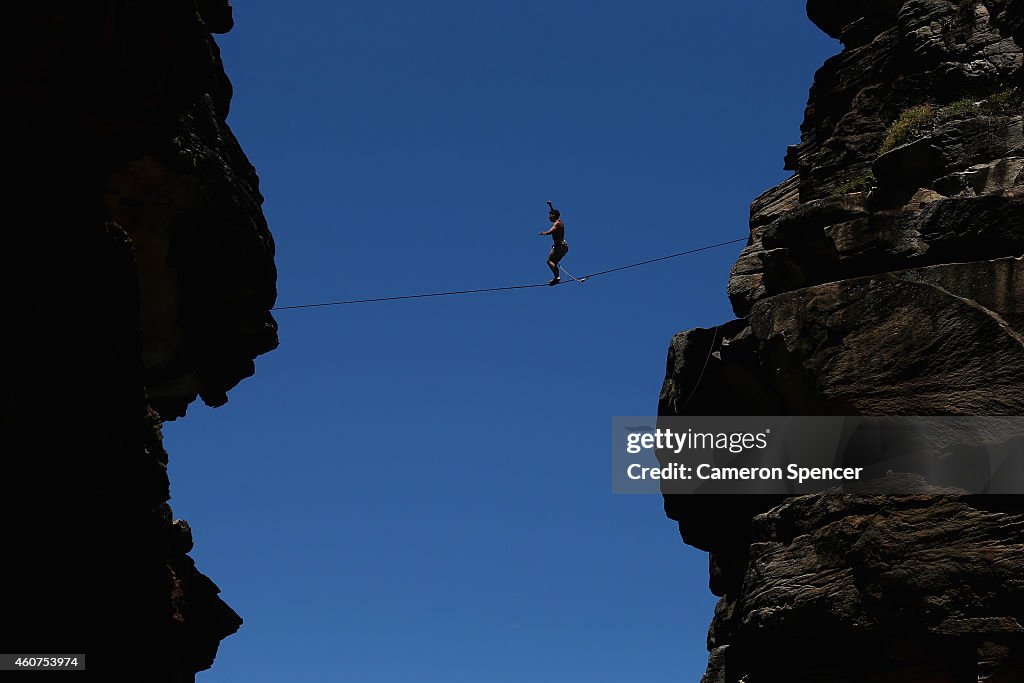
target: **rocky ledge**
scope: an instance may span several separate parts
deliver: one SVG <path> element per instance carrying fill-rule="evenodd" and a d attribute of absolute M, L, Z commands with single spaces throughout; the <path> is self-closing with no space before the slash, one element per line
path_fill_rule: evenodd
<path fill-rule="evenodd" d="M 262 213 L 257 176 L 225 123 L 231 92 L 212 33 L 230 30 L 233 16 L 228 0 L 58 0 L 44 3 L 16 3 L 9 8 L 0 114 L 5 163 L 2 187 L 5 255 L 0 284 L 6 296 L 4 334 L 0 336 L 0 449 L 4 490 L 2 524 L 7 554 L 2 639 L 5 653 L 87 653 L 89 670 L 99 679 L 182 683 L 212 664 L 220 641 L 239 627 L 241 618 L 218 597 L 219 588 L 194 566 L 190 525 L 172 517 L 161 421 L 181 416 L 197 395 L 212 406 L 226 402 L 226 392 L 254 371 L 253 358 L 276 347 L 274 245 Z"/>
<path fill-rule="evenodd" d="M 808 17 L 845 47 L 818 70 L 811 90 L 799 143 L 788 149 L 784 163 L 795 175 L 753 201 L 749 241 L 729 276 L 728 293 L 738 319 L 714 328 L 684 331 L 672 338 L 659 409 L 661 415 L 996 415 L 1024 413 L 1024 116 L 1024 53 L 1024 1 L 864 0 L 843 3 L 808 0 Z M 710 659 L 705 681 L 982 681 L 1004 683 L 1024 680 L 1024 501 L 1019 497 L 957 497 L 938 491 L 903 497 L 879 491 L 858 496 L 750 497 L 666 496 L 665 507 L 686 542 L 709 552 L 712 591 L 721 598 L 708 636 Z"/>

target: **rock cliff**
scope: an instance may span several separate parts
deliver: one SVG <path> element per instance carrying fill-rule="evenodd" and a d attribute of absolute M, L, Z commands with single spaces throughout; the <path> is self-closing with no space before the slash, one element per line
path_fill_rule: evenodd
<path fill-rule="evenodd" d="M 1024 3 L 1017 0 L 808 0 L 808 18 L 844 45 L 815 75 L 798 144 L 789 148 L 784 160 L 793 177 L 757 198 L 751 207 L 750 240 L 732 270 L 727 291 L 738 319 L 715 328 L 684 331 L 672 338 L 658 412 L 662 415 L 942 415 L 995 415 L 1024 413 L 1024 110 L 1022 106 Z M 742 681 L 902 681 L 1011 683 L 1024 680 L 1024 501 L 1017 497 L 891 496 L 742 497 L 666 496 L 665 507 L 686 542 L 709 552 L 711 590 L 721 598 L 709 633 L 707 683 Z"/>
<path fill-rule="evenodd" d="M 0 450 L 2 454 L 4 566 L 3 652 L 87 654 L 88 669 L 102 680 L 190 681 L 213 661 L 220 640 L 235 631 L 242 621 L 188 556 L 192 543 L 188 523 L 172 518 L 160 423 L 181 416 L 197 396 L 213 406 L 226 402 L 226 392 L 254 371 L 253 359 L 277 345 L 276 325 L 270 314 L 276 295 L 273 241 L 263 218 L 257 176 L 225 123 L 231 92 L 212 33 L 231 30 L 232 14 L 228 0 L 60 0 L 44 3 L 16 3 L 8 9 L 2 97 L 4 266 L 0 271 L 6 328 L 0 340 Z"/>

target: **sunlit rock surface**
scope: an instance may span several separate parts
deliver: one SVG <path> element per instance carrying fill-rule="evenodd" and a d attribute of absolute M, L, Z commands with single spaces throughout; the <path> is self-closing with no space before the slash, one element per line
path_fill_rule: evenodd
<path fill-rule="evenodd" d="M 995 415 L 1024 413 L 1024 120 L 1020 102 L 1024 2 L 930 0 L 833 2 L 809 0 L 808 15 L 824 32 L 843 41 L 844 50 L 821 66 L 810 92 L 800 143 L 789 148 L 784 163 L 795 175 L 753 201 L 749 242 L 733 268 L 727 291 L 738 319 L 715 328 L 684 331 L 672 339 L 658 412 L 663 415 L 857 415 Z M 708 683 L 747 681 L 902 681 L 1011 683 L 1024 680 L 1024 507 L 1020 497 L 892 496 L 881 490 L 870 496 L 747 497 L 665 496 L 666 513 L 678 522 L 683 541 L 709 552 L 711 589 L 721 597 L 709 635 Z M 925 122 L 886 144 L 890 127 L 909 109 L 926 105 Z"/>

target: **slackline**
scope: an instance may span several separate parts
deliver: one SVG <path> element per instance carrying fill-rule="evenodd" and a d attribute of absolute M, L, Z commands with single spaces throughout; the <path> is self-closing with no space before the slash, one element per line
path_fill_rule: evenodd
<path fill-rule="evenodd" d="M 271 311 L 279 311 L 371 303 L 483 293 L 527 289 L 550 286 L 546 283 L 524 284 L 485 288 L 448 291 L 337 301 L 274 307 Z M 573 279 L 578 282 L 612 273 L 643 266 L 699 252 L 747 241 L 747 236 L 728 241 L 704 246 L 660 257 L 592 273 Z"/>

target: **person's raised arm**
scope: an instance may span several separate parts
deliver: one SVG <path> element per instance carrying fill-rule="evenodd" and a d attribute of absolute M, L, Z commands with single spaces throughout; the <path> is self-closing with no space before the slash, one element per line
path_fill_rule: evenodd
<path fill-rule="evenodd" d="M 550 229 L 546 231 L 539 232 L 538 235 L 545 236 L 550 235 L 554 233 L 559 222 L 560 224 L 560 219 L 556 219 L 553 223 Z M 555 213 L 552 201 L 546 201 L 546 203 L 549 208 L 549 213 Z"/>

